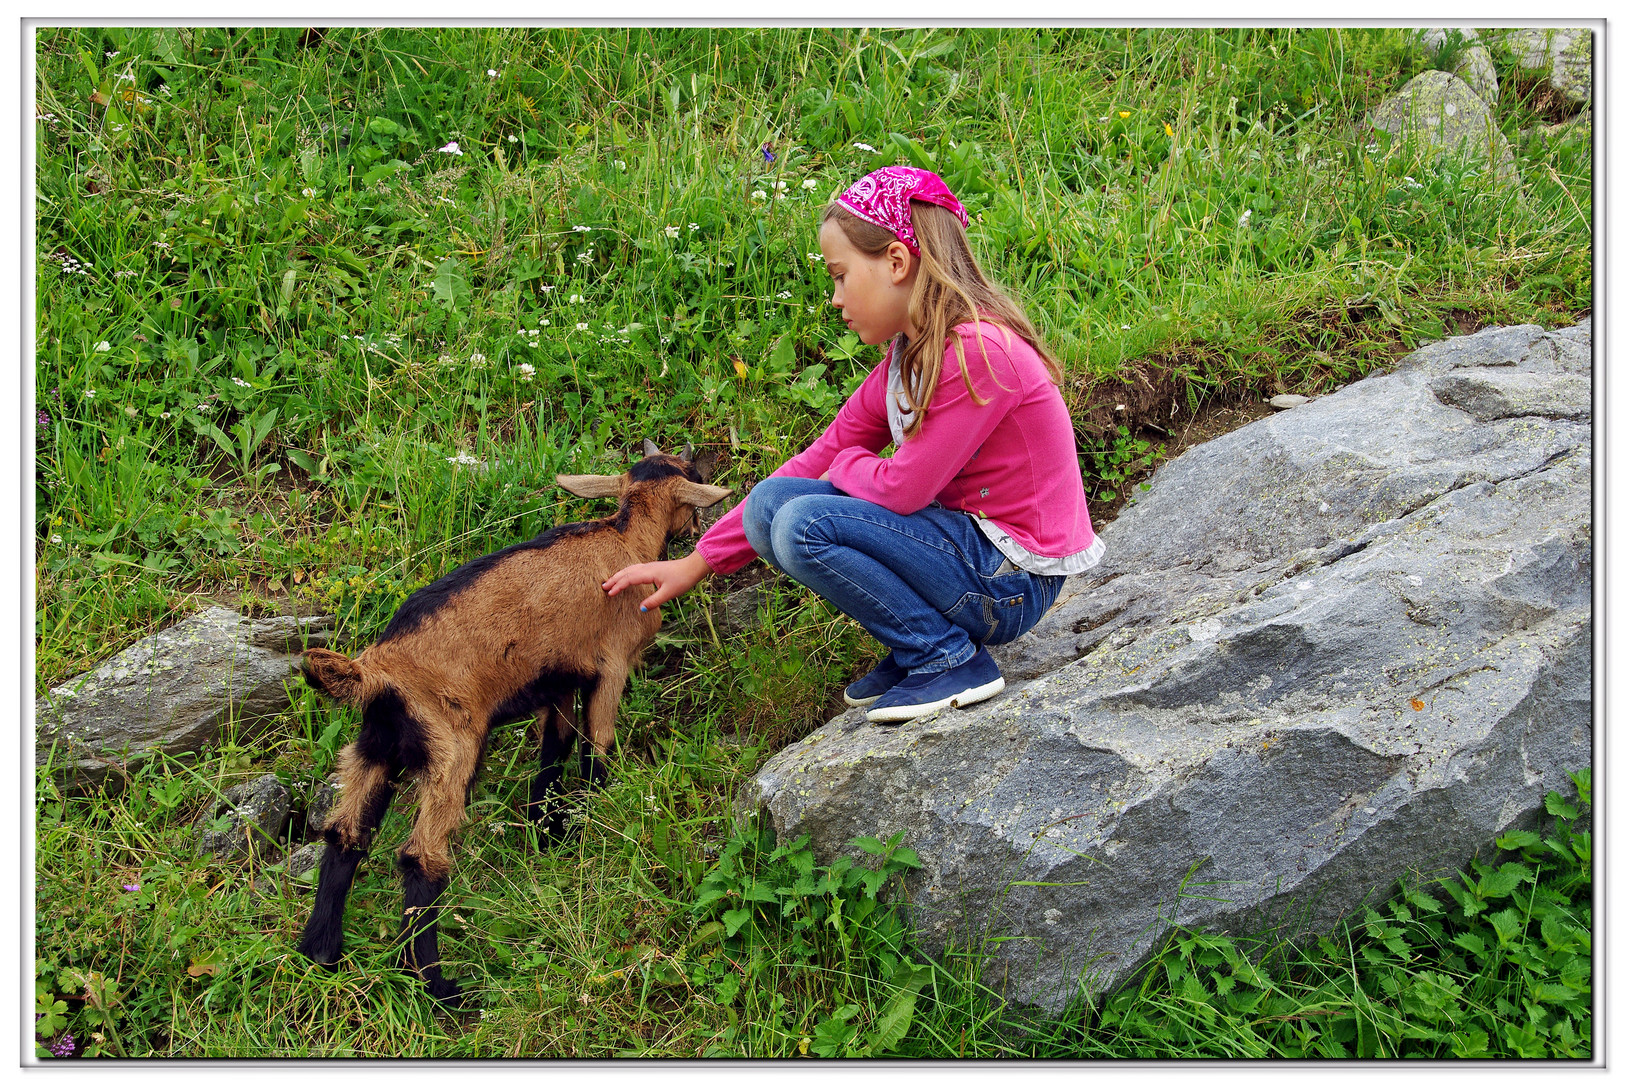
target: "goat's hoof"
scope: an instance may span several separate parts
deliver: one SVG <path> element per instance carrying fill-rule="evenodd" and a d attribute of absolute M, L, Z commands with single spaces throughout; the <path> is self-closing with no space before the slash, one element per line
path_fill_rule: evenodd
<path fill-rule="evenodd" d="M 436 976 L 427 980 L 427 988 L 430 994 L 443 1006 L 448 1009 L 458 1009 L 462 1006 L 463 991 L 457 982 Z"/>
<path fill-rule="evenodd" d="M 338 946 L 326 947 L 302 942 L 295 948 L 298 952 L 329 972 L 337 969 L 338 962 L 342 955 L 342 949 Z"/>

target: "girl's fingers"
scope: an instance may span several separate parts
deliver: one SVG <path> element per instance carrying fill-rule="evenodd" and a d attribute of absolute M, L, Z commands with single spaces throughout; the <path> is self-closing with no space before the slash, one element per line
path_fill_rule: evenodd
<path fill-rule="evenodd" d="M 623 569 L 610 576 L 603 584 L 609 595 L 614 596 L 631 585 L 652 583 L 656 580 L 649 568 L 649 564 L 638 564 Z"/>
<path fill-rule="evenodd" d="M 641 603 L 640 610 L 647 611 L 657 608 L 660 604 L 673 597 L 677 591 L 668 583 L 662 585 L 652 594 Z"/>

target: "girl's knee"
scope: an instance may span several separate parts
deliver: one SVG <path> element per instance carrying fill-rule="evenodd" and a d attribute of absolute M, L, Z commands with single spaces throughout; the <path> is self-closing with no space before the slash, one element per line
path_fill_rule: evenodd
<path fill-rule="evenodd" d="M 807 498 L 827 494 L 834 490 L 827 483 L 792 477 L 771 477 L 758 483 L 747 496 L 742 521 L 747 540 L 758 555 L 783 568 L 777 556 L 780 551 L 779 542 L 776 538 L 783 523 L 798 518 L 797 505 Z"/>
<path fill-rule="evenodd" d="M 781 500 L 774 498 L 773 477 L 757 484 L 747 496 L 741 521 L 747 540 L 758 556 L 771 560 L 771 530 L 778 511 L 781 507 Z"/>
<path fill-rule="evenodd" d="M 776 562 L 787 572 L 793 572 L 791 568 L 806 563 L 816 549 L 827 546 L 829 539 L 823 527 L 826 515 L 819 512 L 818 503 L 811 497 L 788 502 L 772 520 L 769 540 Z"/>

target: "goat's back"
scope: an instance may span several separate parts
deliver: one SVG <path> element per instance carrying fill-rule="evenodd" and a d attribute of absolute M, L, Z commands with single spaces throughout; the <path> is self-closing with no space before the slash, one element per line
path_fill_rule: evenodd
<path fill-rule="evenodd" d="M 654 590 L 642 585 L 610 598 L 600 583 L 636 559 L 604 521 L 552 530 L 533 540 L 478 558 L 417 591 L 404 602 L 379 640 L 356 658 L 367 669 L 387 671 L 391 682 L 421 702 L 424 695 L 453 698 L 468 711 L 485 715 L 542 679 L 581 684 L 595 680 L 606 658 L 618 664 L 634 660 L 652 638 L 661 621 L 657 611 L 640 612 L 637 605 Z"/>

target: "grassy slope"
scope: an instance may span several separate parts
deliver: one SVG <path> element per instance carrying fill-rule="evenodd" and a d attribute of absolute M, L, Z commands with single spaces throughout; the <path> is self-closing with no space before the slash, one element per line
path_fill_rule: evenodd
<path fill-rule="evenodd" d="M 971 206 L 974 238 L 995 275 L 1015 286 L 1066 360 L 1087 473 L 1101 503 L 1150 459 L 1171 407 L 1282 389 L 1323 390 L 1424 339 L 1488 321 L 1565 323 L 1589 304 L 1589 141 L 1531 145 L 1522 152 L 1523 198 L 1484 188 L 1470 165 L 1364 146 L 1357 121 L 1425 63 L 1400 34 L 1371 31 L 463 31 L 43 30 L 37 48 L 37 686 L 84 669 L 213 596 L 256 610 L 338 611 L 341 645 L 366 642 L 410 590 L 457 564 L 583 512 L 545 484 L 553 472 L 607 470 L 644 437 L 721 449 L 726 484 L 762 476 L 815 432 L 874 357 L 832 319 L 812 229 L 820 204 L 865 169 L 896 161 L 935 167 Z M 272 766 L 302 787 L 327 770 L 342 719 L 307 697 L 267 736 L 240 735 L 200 760 L 155 762 L 125 796 L 41 801 L 40 970 L 116 973 L 124 999 L 102 1028 L 132 1053 L 694 1052 L 732 1030 L 729 1052 L 788 1053 L 854 991 L 834 976 L 745 977 L 734 998 L 628 980 L 687 941 L 689 899 L 723 838 L 725 794 L 762 751 L 808 731 L 872 646 L 813 596 L 772 592 L 748 643 L 696 616 L 711 594 L 695 596 L 623 708 L 624 783 L 596 800 L 578 852 L 544 859 L 511 821 L 524 771 L 519 736 L 493 750 L 450 901 L 468 916 L 451 959 L 490 990 L 485 1018 L 444 1027 L 387 963 L 397 898 L 379 858 L 357 886 L 353 962 L 335 978 L 283 959 L 303 911 L 247 899 L 218 869 L 174 855 L 212 788 Z M 1535 83 L 1508 85 L 1498 120 L 1513 136 L 1551 105 Z M 979 997 L 964 1005 L 969 1053 L 1004 1047 Z M 648 994 L 675 994 L 675 1020 L 657 1020 Z M 875 1019 L 891 997 L 865 1004 L 853 1024 Z M 1114 401 L 1134 402 L 1119 431 Z M 379 845 L 401 840 L 397 815 Z"/>

